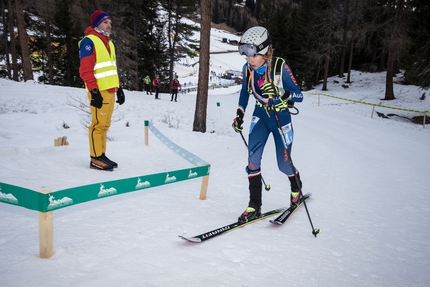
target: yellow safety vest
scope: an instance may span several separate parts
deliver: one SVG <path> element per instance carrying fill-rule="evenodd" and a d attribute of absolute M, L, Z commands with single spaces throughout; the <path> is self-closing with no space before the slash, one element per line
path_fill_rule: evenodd
<path fill-rule="evenodd" d="M 89 38 L 93 41 L 96 52 L 96 62 L 94 68 L 94 73 L 97 83 L 99 90 L 106 90 L 119 87 L 119 79 L 117 71 L 116 62 L 116 57 L 115 48 L 112 42 L 109 40 L 110 54 L 101 39 L 95 35 L 89 35 L 85 37 Z"/>

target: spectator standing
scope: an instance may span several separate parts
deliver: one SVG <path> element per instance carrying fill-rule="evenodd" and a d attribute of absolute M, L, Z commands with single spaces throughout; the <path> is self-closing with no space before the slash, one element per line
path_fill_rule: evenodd
<path fill-rule="evenodd" d="M 112 23 L 111 16 L 107 13 L 101 10 L 96 10 L 90 12 L 92 25 L 86 28 L 85 36 L 79 43 L 79 48 L 80 66 L 79 70 L 80 76 L 84 81 L 90 103 L 91 123 L 88 128 L 89 136 L 90 160 L 90 168 L 100 170 L 112 170 L 119 165 L 105 156 L 107 133 L 111 123 L 111 118 L 115 104 L 115 92 L 117 97 L 117 101 L 121 106 L 125 101 L 125 96 L 120 84 L 117 71 L 115 47 L 110 38 Z"/>
<path fill-rule="evenodd" d="M 148 76 L 147 75 L 144 79 L 144 89 L 146 92 L 148 96 L 148 94 L 152 95 L 152 92 L 150 87 L 151 81 L 150 77 Z"/>
<path fill-rule="evenodd" d="M 177 102 L 177 98 L 178 90 L 180 86 L 180 83 L 178 79 L 178 77 L 176 74 L 175 79 L 172 80 L 171 87 L 171 101 L 173 101 Z"/>
<path fill-rule="evenodd" d="M 160 84 L 161 84 L 160 80 L 158 76 L 157 75 L 153 81 L 153 84 L 155 92 L 155 99 L 159 99 Z"/>

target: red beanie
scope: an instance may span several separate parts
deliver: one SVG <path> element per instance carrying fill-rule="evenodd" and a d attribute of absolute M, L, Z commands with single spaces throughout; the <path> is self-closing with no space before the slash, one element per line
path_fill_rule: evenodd
<path fill-rule="evenodd" d="M 101 10 L 93 10 L 90 12 L 91 18 L 91 22 L 93 27 L 97 27 L 106 19 L 111 19 L 111 16 L 107 13 Z"/>

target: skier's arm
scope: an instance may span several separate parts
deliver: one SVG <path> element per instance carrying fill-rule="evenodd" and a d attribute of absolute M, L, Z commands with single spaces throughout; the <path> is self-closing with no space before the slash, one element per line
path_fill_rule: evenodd
<path fill-rule="evenodd" d="M 89 91 L 94 90 L 92 89 L 98 88 L 97 81 L 94 75 L 94 67 L 96 59 L 94 45 L 91 39 L 85 37 L 81 42 L 79 47 L 80 65 L 79 70 L 80 76 L 85 83 Z"/>
<path fill-rule="evenodd" d="M 244 113 L 248 104 L 249 99 L 248 86 L 248 80 L 249 80 L 247 76 L 247 68 L 246 63 L 243 67 L 242 78 L 242 87 L 240 93 L 238 105 L 242 109 Z"/>
<path fill-rule="evenodd" d="M 289 99 L 287 100 L 294 102 L 302 102 L 303 100 L 303 95 L 298 85 L 288 64 L 289 63 L 285 63 L 283 67 L 282 75 L 282 79 L 284 90 L 287 91 L 287 89 L 290 93 Z"/>

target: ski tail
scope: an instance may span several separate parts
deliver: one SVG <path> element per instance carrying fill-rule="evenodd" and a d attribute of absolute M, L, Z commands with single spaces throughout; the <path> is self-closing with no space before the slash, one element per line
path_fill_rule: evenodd
<path fill-rule="evenodd" d="M 310 198 L 311 194 L 309 193 L 308 193 L 304 195 L 295 206 L 291 206 L 283 212 L 276 218 L 274 220 L 270 220 L 270 222 L 276 224 L 280 225 L 284 224 L 287 220 L 304 202 Z"/>

